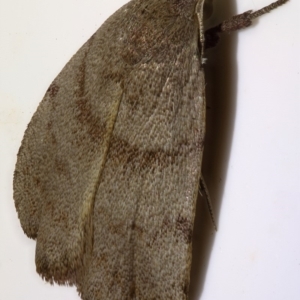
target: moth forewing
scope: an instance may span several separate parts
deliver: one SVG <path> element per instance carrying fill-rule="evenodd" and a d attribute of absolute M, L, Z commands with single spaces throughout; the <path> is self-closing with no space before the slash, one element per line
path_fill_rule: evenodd
<path fill-rule="evenodd" d="M 169 1 L 153 0 L 133 0 L 114 13 L 71 59 L 50 86 L 27 128 L 19 151 L 14 177 L 14 199 L 23 230 L 28 236 L 37 240 L 36 253 L 37 272 L 46 280 L 52 283 L 76 285 L 82 299 L 186 299 L 188 295 L 190 275 L 193 225 L 200 178 L 205 129 L 205 84 L 203 68 L 203 59 L 206 36 L 203 27 L 203 0 L 173 0 Z M 211 32 L 212 40 L 221 32 L 239 29 L 234 21 L 228 20 Z M 242 27 L 249 22 L 248 14 L 232 19 L 242 21 Z"/>

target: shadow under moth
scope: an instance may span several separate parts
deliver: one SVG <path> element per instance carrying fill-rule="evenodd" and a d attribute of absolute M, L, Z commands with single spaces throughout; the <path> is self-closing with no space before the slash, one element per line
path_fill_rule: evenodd
<path fill-rule="evenodd" d="M 75 285 L 82 299 L 187 299 L 189 289 L 193 227 L 196 202 L 200 184 L 202 158 L 205 130 L 205 82 L 203 68 L 205 49 L 215 45 L 221 32 L 228 32 L 249 26 L 252 20 L 288 1 L 279 0 L 256 12 L 248 11 L 204 32 L 203 24 L 205 0 L 132 0 L 113 14 L 70 60 L 50 86 L 27 128 L 18 155 L 14 176 L 14 200 L 22 228 L 27 236 L 36 240 L 36 254 L 35 259 L 37 272 L 49 283 Z"/>

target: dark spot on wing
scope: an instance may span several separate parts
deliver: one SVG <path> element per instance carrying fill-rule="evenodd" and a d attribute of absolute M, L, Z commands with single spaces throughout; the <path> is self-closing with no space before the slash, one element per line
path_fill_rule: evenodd
<path fill-rule="evenodd" d="M 176 235 L 178 235 L 182 237 L 186 242 L 187 243 L 191 243 L 192 239 L 193 226 L 192 222 L 185 217 L 183 217 L 179 215 L 176 221 Z"/>
<path fill-rule="evenodd" d="M 186 281 L 186 284 L 185 282 L 182 288 L 183 290 L 183 292 L 187 297 L 189 289 L 189 285 Z"/>
<path fill-rule="evenodd" d="M 54 98 L 57 94 L 60 88 L 54 81 L 49 87 L 47 91 L 47 94 L 52 98 Z"/>

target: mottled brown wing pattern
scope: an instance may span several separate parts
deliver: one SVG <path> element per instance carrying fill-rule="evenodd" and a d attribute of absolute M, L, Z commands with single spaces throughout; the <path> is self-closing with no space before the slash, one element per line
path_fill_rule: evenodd
<path fill-rule="evenodd" d="M 199 46 L 199 27 L 195 12 L 196 1 L 189 0 L 175 1 L 140 1 L 130 2 L 113 15 L 74 56 L 51 85 L 28 126 L 19 153 L 14 178 L 14 195 L 16 206 L 23 229 L 28 236 L 37 240 L 36 255 L 37 271 L 49 282 L 76 284 L 83 299 L 186 299 L 188 290 L 191 255 L 191 239 L 201 166 L 204 132 L 205 111 L 204 82 Z"/>
<path fill-rule="evenodd" d="M 138 299 L 184 299 L 188 286 L 191 257 L 191 241 L 202 154 L 204 131 L 204 106 L 203 87 L 199 81 L 201 77 L 199 58 L 193 54 L 193 49 L 184 48 L 175 58 L 170 67 L 152 61 L 146 65 L 142 64 L 131 73 L 126 84 L 128 91 L 122 98 L 108 153 L 96 197 L 93 214 L 94 240 L 92 256 L 88 267 L 86 281 L 83 286 L 84 299 L 90 299 L 92 295 L 97 295 L 96 299 L 120 299 L 127 294 L 128 300 L 132 294 Z M 177 77 L 183 65 L 177 62 L 188 59 L 190 65 L 186 74 L 187 78 L 183 87 L 178 84 Z M 162 84 L 161 91 L 158 95 L 147 88 L 150 83 L 166 76 L 166 81 Z M 138 97 L 139 101 L 135 102 L 130 93 Z M 147 72 L 142 71 L 146 68 Z"/>
<path fill-rule="evenodd" d="M 14 176 L 14 196 L 17 209 L 23 229 L 28 236 L 37 239 L 36 262 L 38 272 L 47 280 L 62 283 L 75 283 L 77 267 L 82 264 L 82 255 L 85 245 L 85 226 L 87 225 L 99 179 L 106 157 L 111 133 L 117 114 L 119 105 L 122 95 L 121 80 L 124 76 L 121 72 L 125 72 L 124 68 L 109 69 L 108 60 L 113 66 L 118 64 L 119 57 L 110 55 L 118 50 L 109 42 L 109 38 L 118 38 L 118 32 L 112 31 L 109 21 L 84 45 L 65 67 L 51 85 L 33 117 L 27 129 L 18 155 L 18 159 Z"/>

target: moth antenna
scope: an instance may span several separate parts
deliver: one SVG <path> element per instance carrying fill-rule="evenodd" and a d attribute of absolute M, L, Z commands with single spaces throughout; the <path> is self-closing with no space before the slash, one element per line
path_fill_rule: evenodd
<path fill-rule="evenodd" d="M 199 193 L 206 198 L 206 203 L 207 203 L 210 215 L 215 231 L 217 231 L 217 227 L 214 216 L 212 202 L 211 203 L 211 198 L 209 194 L 208 188 L 205 182 L 203 174 L 201 174 L 200 185 Z M 201 192 L 202 190 L 204 193 L 203 195 Z"/>
<path fill-rule="evenodd" d="M 290 0 L 278 0 L 266 6 L 261 9 L 256 11 L 250 14 L 252 20 L 264 14 L 268 13 L 274 9 L 284 4 Z"/>
<path fill-rule="evenodd" d="M 284 4 L 290 0 L 278 0 L 263 8 L 254 12 L 250 10 L 224 21 L 216 26 L 209 29 L 205 31 L 205 49 L 210 48 L 216 46 L 219 40 L 219 35 L 224 32 L 230 33 L 231 32 L 236 31 L 240 29 L 246 28 L 252 25 L 252 20 L 264 14 L 268 13 L 274 9 Z"/>

